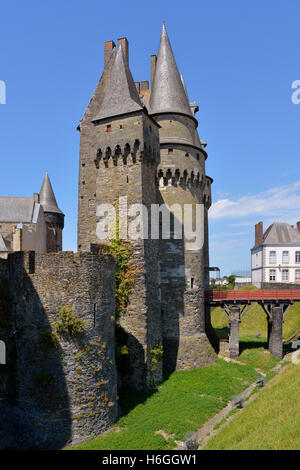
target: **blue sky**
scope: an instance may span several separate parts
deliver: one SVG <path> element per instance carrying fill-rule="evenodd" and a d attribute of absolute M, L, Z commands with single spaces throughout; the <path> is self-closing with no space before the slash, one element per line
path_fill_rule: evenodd
<path fill-rule="evenodd" d="M 104 41 L 126 36 L 130 43 L 130 65 L 135 81 L 150 79 L 150 55 L 157 52 L 162 23 L 164 19 L 179 68 L 183 74 L 190 98 L 199 104 L 199 136 L 208 143 L 207 173 L 213 177 L 213 205 L 210 211 L 210 264 L 220 266 L 223 274 L 229 274 L 233 270 L 249 268 L 255 222 L 263 220 L 265 228 L 274 221 L 284 221 L 294 224 L 300 217 L 300 132 L 300 106 L 292 103 L 292 81 L 300 79 L 299 34 L 300 4 L 298 0 L 268 0 L 247 2 L 240 0 L 181 1 L 169 0 L 148 2 L 128 1 L 31 1 L 23 1 L 2 2 L 0 14 L 0 41 L 1 46 L 0 79 L 6 82 L 8 103 L 0 106 L 0 153 L 1 157 L 0 192 L 1 196 L 29 196 L 40 189 L 44 173 L 48 170 L 61 209 L 65 212 L 64 249 L 76 250 L 77 197 L 79 134 L 76 128 L 102 71 Z"/>

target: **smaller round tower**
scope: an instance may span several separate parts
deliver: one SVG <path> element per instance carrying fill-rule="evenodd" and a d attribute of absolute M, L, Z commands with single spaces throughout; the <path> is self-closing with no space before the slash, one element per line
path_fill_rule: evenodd
<path fill-rule="evenodd" d="M 59 209 L 49 177 L 47 172 L 46 174 L 40 191 L 39 202 L 43 208 L 46 226 L 46 252 L 57 252 L 62 251 L 62 231 L 64 227 L 64 216 L 63 212 Z"/>
<path fill-rule="evenodd" d="M 205 287 L 207 289 L 209 260 L 208 247 L 208 233 L 207 212 L 211 202 L 210 189 L 212 180 L 205 173 L 205 162 L 207 155 L 199 138 L 197 130 L 198 123 L 193 114 L 198 110 L 196 103 L 190 103 L 183 79 L 179 73 L 165 26 L 163 25 L 157 59 L 154 64 L 152 88 L 148 106 L 150 115 L 159 123 L 160 153 L 160 161 L 157 174 L 158 186 L 158 201 L 160 205 L 164 204 L 170 212 L 171 225 L 169 238 L 162 235 L 160 241 L 160 266 L 162 323 L 164 350 L 164 369 L 170 372 L 176 369 L 192 369 L 213 363 L 216 357 L 206 335 L 205 306 Z M 173 229 L 180 227 L 179 237 Z M 191 243 L 191 238 L 196 241 Z"/>

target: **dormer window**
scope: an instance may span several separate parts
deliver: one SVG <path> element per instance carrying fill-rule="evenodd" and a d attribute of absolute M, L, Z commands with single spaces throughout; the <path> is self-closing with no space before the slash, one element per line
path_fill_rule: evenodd
<path fill-rule="evenodd" d="M 111 132 L 111 125 L 107 125 L 106 128 L 106 132 Z"/>

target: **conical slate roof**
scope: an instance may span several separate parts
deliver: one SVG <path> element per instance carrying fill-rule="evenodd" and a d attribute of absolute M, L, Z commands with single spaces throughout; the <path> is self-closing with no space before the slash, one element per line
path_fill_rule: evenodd
<path fill-rule="evenodd" d="M 49 212 L 63 214 L 63 212 L 59 209 L 53 190 L 48 174 L 49 173 L 46 173 L 40 192 L 40 203 L 43 207 L 44 212 Z"/>
<path fill-rule="evenodd" d="M 107 89 L 99 112 L 93 121 L 96 121 L 107 118 L 136 111 L 142 110 L 143 106 L 140 99 L 129 68 L 124 57 L 121 44 L 120 43 L 117 53 Z"/>
<path fill-rule="evenodd" d="M 189 99 L 186 86 L 185 83 L 183 75 L 181 74 L 180 76 L 183 87 L 188 101 L 189 103 Z"/>
<path fill-rule="evenodd" d="M 163 25 L 162 29 L 153 85 L 149 104 L 150 110 L 150 114 L 156 114 L 168 112 L 174 113 L 178 112 L 192 116 L 186 92 L 180 77 L 176 63 L 167 33 L 165 25 Z"/>

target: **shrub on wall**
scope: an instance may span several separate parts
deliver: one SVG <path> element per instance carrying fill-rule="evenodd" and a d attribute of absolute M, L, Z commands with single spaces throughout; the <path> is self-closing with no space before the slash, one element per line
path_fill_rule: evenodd
<path fill-rule="evenodd" d="M 75 315 L 74 311 L 74 307 L 63 306 L 58 313 L 59 318 L 54 325 L 58 333 L 62 335 L 68 336 L 72 338 L 76 337 L 79 334 L 83 332 L 84 328 L 84 321 Z"/>

